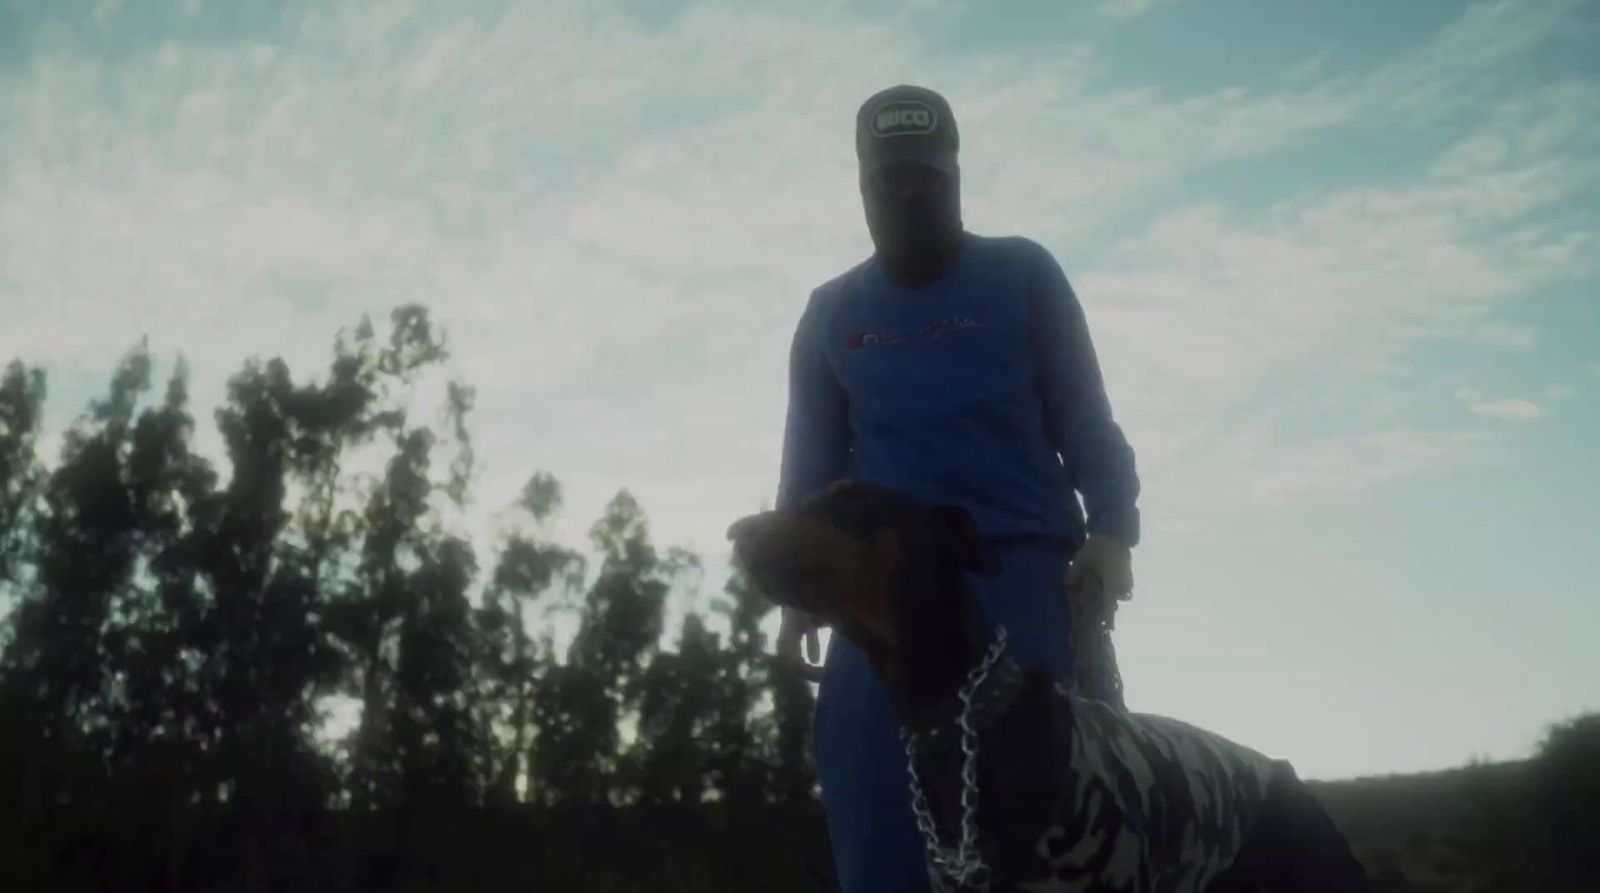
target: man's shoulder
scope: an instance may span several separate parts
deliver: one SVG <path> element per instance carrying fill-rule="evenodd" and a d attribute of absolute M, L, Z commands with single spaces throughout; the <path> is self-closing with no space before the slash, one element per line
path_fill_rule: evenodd
<path fill-rule="evenodd" d="M 849 291 L 868 270 L 873 263 L 873 258 L 869 256 L 843 272 L 825 281 L 813 289 L 813 300 L 837 300 L 839 296 Z"/>
<path fill-rule="evenodd" d="M 993 236 L 968 233 L 967 238 L 972 249 L 997 262 L 1033 265 L 1046 258 L 1053 259 L 1049 251 L 1038 241 L 1022 235 L 1011 235 Z"/>
<path fill-rule="evenodd" d="M 868 270 L 873 260 L 869 257 L 843 272 L 825 281 L 814 288 L 807 303 L 805 316 L 812 320 L 811 325 L 823 325 L 816 317 L 824 314 L 831 315 L 844 303 L 849 295 L 859 292 L 859 285 L 861 278 Z"/>

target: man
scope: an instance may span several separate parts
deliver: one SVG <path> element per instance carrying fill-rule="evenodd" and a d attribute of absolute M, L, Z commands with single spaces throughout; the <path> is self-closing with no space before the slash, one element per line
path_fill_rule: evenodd
<path fill-rule="evenodd" d="M 972 514 L 1000 566 L 997 576 L 973 581 L 991 619 L 1005 626 L 1019 660 L 1045 662 L 1059 679 L 1072 679 L 1071 608 L 1062 586 L 1093 582 L 1113 598 L 1131 591 L 1130 551 L 1140 538 L 1134 455 L 1113 418 L 1081 307 L 1054 258 L 1042 246 L 1021 237 L 988 238 L 966 232 L 961 222 L 957 127 L 948 103 L 933 90 L 901 85 L 873 95 L 859 110 L 855 129 L 861 193 L 875 252 L 871 258 L 813 291 L 796 329 L 790 360 L 789 400 L 777 508 L 784 511 L 843 476 L 905 490 L 926 501 L 961 505 Z M 836 867 L 845 893 L 918 893 L 929 890 L 923 848 L 910 807 L 904 753 L 888 695 L 856 647 L 834 635 L 821 678 L 813 728 L 814 750 Z M 801 636 L 815 650 L 815 628 L 809 619 L 786 610 L 777 648 L 798 666 Z M 1102 696 L 1121 705 L 1115 689 Z"/>

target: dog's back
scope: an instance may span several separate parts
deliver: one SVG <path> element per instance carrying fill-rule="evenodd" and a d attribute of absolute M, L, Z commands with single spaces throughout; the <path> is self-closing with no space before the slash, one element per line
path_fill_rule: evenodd
<path fill-rule="evenodd" d="M 1193 725 L 1166 716 L 1126 713 L 1057 685 L 1047 702 L 1017 703 L 1021 711 L 1048 709 L 1052 714 L 1052 772 L 1006 757 L 1015 745 L 992 734 L 984 743 L 993 762 L 1007 766 L 1013 779 L 995 787 L 1049 783 L 1056 803 L 1026 856 L 1016 851 L 995 869 L 1004 889 L 1041 893 L 1088 893 L 1092 891 L 1169 891 L 1173 893 L 1240 893 L 1263 890 L 1309 893 L 1358 893 L 1367 889 L 1366 875 L 1337 829 L 1288 764 Z"/>

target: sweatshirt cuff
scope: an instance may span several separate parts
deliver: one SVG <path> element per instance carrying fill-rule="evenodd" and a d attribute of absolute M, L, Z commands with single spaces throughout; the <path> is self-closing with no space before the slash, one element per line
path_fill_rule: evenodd
<path fill-rule="evenodd" d="M 1116 540 L 1131 549 L 1139 544 L 1141 529 L 1140 509 L 1133 505 L 1125 505 L 1109 511 L 1101 510 L 1092 514 L 1088 521 L 1087 527 L 1090 535 L 1106 536 Z"/>

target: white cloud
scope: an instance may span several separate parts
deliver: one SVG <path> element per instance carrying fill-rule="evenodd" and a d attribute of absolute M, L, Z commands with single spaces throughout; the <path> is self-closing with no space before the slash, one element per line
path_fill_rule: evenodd
<path fill-rule="evenodd" d="M 92 11 L 92 20 L 96 26 L 104 28 L 111 24 L 123 8 L 123 0 L 97 0 Z"/>
<path fill-rule="evenodd" d="M 1327 50 L 1323 50 L 1295 63 L 1284 70 L 1281 77 L 1286 80 L 1294 82 L 1309 81 L 1321 76 L 1332 54 Z"/>
<path fill-rule="evenodd" d="M 1557 30 L 1571 26 L 1570 17 L 1583 6 L 1583 0 L 1552 0 L 1537 2 L 1495 1 L 1467 5 L 1459 19 L 1441 31 L 1435 41 L 1382 67 L 1366 80 L 1370 97 L 1382 97 L 1390 109 L 1411 119 L 1412 123 L 1440 120 L 1482 101 L 1484 94 L 1506 89 L 1506 69 L 1500 66 L 1507 60 L 1548 40 Z"/>
<path fill-rule="evenodd" d="M 1471 409 L 1477 415 L 1502 421 L 1521 422 L 1536 420 L 1542 416 L 1542 410 L 1537 404 L 1525 399 L 1515 398 L 1472 404 Z"/>
<path fill-rule="evenodd" d="M 1277 508 L 1297 496 L 1321 493 L 1347 493 L 1363 491 L 1392 480 L 1413 476 L 1421 472 L 1435 472 L 1482 458 L 1490 440 L 1486 432 L 1471 430 L 1431 430 L 1408 425 L 1375 429 L 1301 444 L 1287 450 L 1276 449 L 1261 457 L 1260 465 L 1252 464 L 1248 455 L 1244 456 L 1246 466 L 1251 468 L 1249 495 L 1261 505 Z"/>
<path fill-rule="evenodd" d="M 1098 7 L 1100 14 L 1115 20 L 1126 20 L 1136 18 L 1147 14 L 1153 10 L 1156 6 L 1171 2 L 1171 0 L 1107 0 Z"/>
<path fill-rule="evenodd" d="M 1514 325 L 1501 322 L 1484 323 L 1467 335 L 1472 340 L 1486 345 L 1514 349 L 1526 349 L 1532 347 L 1539 337 L 1535 327 L 1528 325 Z"/>
<path fill-rule="evenodd" d="M 284 353 L 300 374 L 323 368 L 333 330 L 404 301 L 426 301 L 451 330 L 455 370 L 479 387 L 480 520 L 510 501 L 530 470 L 550 469 L 564 481 L 570 509 L 556 533 L 577 544 L 607 497 L 624 485 L 640 496 L 661 539 L 700 547 L 717 577 L 727 522 L 769 498 L 776 473 L 788 338 L 808 290 L 865 255 L 849 128 L 859 98 L 891 82 L 923 82 L 947 91 L 963 124 L 965 209 L 977 231 L 1026 233 L 1057 252 L 1086 305 L 1115 402 L 1140 455 L 1150 538 L 1139 559 L 1147 595 L 1127 618 L 1130 667 L 1185 714 L 1221 728 L 1274 713 L 1214 682 L 1228 662 L 1195 663 L 1292 640 L 1318 602 L 1369 645 L 1395 618 L 1346 608 L 1358 587 L 1393 586 L 1370 611 L 1426 600 L 1339 540 L 1299 541 L 1326 516 L 1307 505 L 1358 507 L 1389 483 L 1506 460 L 1508 395 L 1473 395 L 1491 417 L 1456 412 L 1455 381 L 1512 381 L 1453 362 L 1529 363 L 1561 339 L 1532 324 L 1547 285 L 1590 294 L 1600 245 L 1591 211 L 1600 176 L 1596 79 L 1543 81 L 1528 57 L 1572 27 L 1570 0 L 1472 7 L 1435 38 L 1365 68 L 1331 51 L 1218 91 L 1152 84 L 1080 35 L 1014 53 L 964 54 L 918 23 L 961 13 L 962 3 L 931 2 L 913 16 L 902 5 L 723 3 L 638 19 L 607 3 L 513 4 L 504 0 L 219 4 L 182 0 L 166 29 L 121 27 L 159 4 L 126 4 L 100 32 L 86 4 L 0 66 L 0 359 L 21 354 L 52 370 L 52 409 L 72 412 L 105 382 L 113 358 L 148 328 L 159 352 L 188 352 L 204 405 L 247 353 Z M 1346 645 L 1329 644 L 1331 672 L 1305 670 L 1278 703 L 1347 703 L 1373 728 L 1401 721 L 1346 672 Z M 1352 759 L 1330 728 L 1294 743 L 1319 774 L 1393 759 L 1393 748 Z M 1215 607 L 1233 597 L 1243 613 L 1289 592 L 1297 608 L 1248 618 Z M 1329 567 L 1360 567 L 1340 586 L 1300 562 L 1319 549 Z M 262 29 L 244 37 L 214 28 L 222 13 Z M 1269 528 L 1283 539 L 1266 560 L 1251 539 Z M 1413 753 L 1465 739 L 1442 726 Z M 1226 628 L 1197 637 L 1191 623 L 1221 616 Z M 1454 675 L 1417 695 L 1447 700 Z M 1177 677 L 1213 680 L 1189 693 L 1171 688 Z"/>
<path fill-rule="evenodd" d="M 1560 3 L 1509 14 L 1475 9 L 1433 43 L 1360 76 L 1184 97 L 1103 84 L 1110 62 L 1083 45 L 1054 47 L 1033 57 L 933 55 L 894 23 L 832 9 L 699 6 L 657 28 L 605 5 L 326 4 L 276 37 L 236 46 L 178 39 L 106 60 L 65 38 L 1 84 L 0 297 L 12 309 L 0 348 L 92 379 L 145 327 L 161 349 L 187 351 L 206 400 L 245 354 L 284 352 L 297 369 L 321 368 L 333 329 L 406 300 L 428 302 L 451 329 L 459 371 L 478 386 L 487 503 L 538 467 L 564 478 L 581 517 L 622 484 L 635 488 L 666 536 L 720 549 L 724 523 L 771 492 L 781 425 L 785 358 L 793 322 L 809 288 L 861 258 L 866 244 L 855 188 L 850 128 L 856 101 L 887 82 L 918 80 L 946 90 L 964 126 L 967 217 L 980 232 L 1024 232 L 1063 254 L 1125 227 L 1142 202 L 1219 164 L 1266 156 L 1351 123 L 1401 123 L 1417 97 L 1478 99 L 1479 78 L 1559 25 Z M 1168 205 L 1133 236 L 1068 268 L 1088 308 L 1115 399 L 1153 477 L 1190 477 L 1229 458 L 1210 449 L 1246 400 L 1267 425 L 1293 402 L 1260 396 L 1286 376 L 1380 382 L 1386 395 L 1364 399 L 1379 423 L 1396 419 L 1409 350 L 1421 338 L 1456 332 L 1515 342 L 1524 335 L 1493 321 L 1495 308 L 1542 283 L 1583 273 L 1595 241 L 1582 219 L 1545 213 L 1595 180 L 1594 156 L 1577 151 L 1595 85 L 1567 84 L 1512 96 L 1414 183 L 1304 194 L 1261 215 L 1217 204 Z M 1457 437 L 1418 432 L 1295 443 L 1261 440 L 1266 491 L 1291 492 L 1294 473 L 1341 481 L 1352 456 L 1382 468 L 1413 468 L 1406 456 L 1467 446 Z"/>
<path fill-rule="evenodd" d="M 1462 387 L 1456 391 L 1455 396 L 1472 414 L 1483 418 L 1506 422 L 1527 422 L 1539 419 L 1543 413 L 1539 405 L 1529 400 L 1521 398 L 1495 398 L 1469 387 Z"/>

